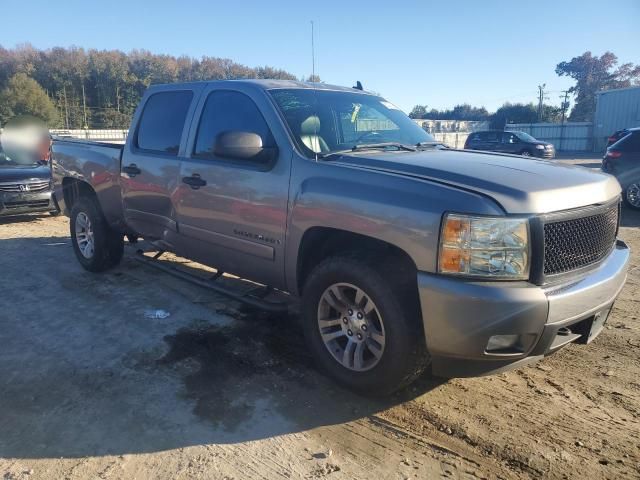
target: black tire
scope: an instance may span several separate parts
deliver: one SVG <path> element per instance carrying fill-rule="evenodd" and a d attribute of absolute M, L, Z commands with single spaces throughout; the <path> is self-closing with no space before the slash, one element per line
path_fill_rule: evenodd
<path fill-rule="evenodd" d="M 373 262 L 356 256 L 340 256 L 327 259 L 314 268 L 305 282 L 302 298 L 303 329 L 310 349 L 319 367 L 342 386 L 361 394 L 378 396 L 387 395 L 410 384 L 421 374 L 428 364 L 428 356 L 425 345 L 422 323 L 418 316 L 420 311 L 416 296 L 405 285 L 397 289 L 398 284 L 392 285 L 376 270 L 370 266 Z M 367 371 L 355 371 L 345 366 L 336 359 L 322 339 L 318 322 L 318 311 L 322 297 L 328 287 L 338 283 L 344 283 L 356 286 L 364 292 L 374 303 L 384 322 L 385 340 L 384 350 L 377 364 Z"/>
<path fill-rule="evenodd" d="M 529 157 L 533 156 L 531 151 L 527 149 L 521 151 L 520 155 L 522 156 Z"/>
<path fill-rule="evenodd" d="M 85 269 L 92 272 L 101 272 L 113 267 L 119 263 L 123 255 L 124 249 L 124 242 L 123 235 L 109 227 L 95 199 L 90 197 L 81 197 L 73 206 L 70 216 L 70 232 L 74 251 L 78 260 Z M 76 226 L 82 214 L 89 220 L 92 230 L 93 246 L 92 253 L 83 254 L 78 241 Z"/>
<path fill-rule="evenodd" d="M 640 210 L 640 181 L 634 182 L 626 186 L 623 195 L 624 201 L 626 206 L 634 210 Z"/>

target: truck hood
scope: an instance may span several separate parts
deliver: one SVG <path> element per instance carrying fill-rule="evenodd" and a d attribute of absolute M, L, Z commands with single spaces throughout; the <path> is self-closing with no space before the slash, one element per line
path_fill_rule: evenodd
<path fill-rule="evenodd" d="M 31 180 L 46 180 L 51 178 L 51 168 L 47 165 L 11 165 L 0 163 L 0 183 L 16 183 Z"/>
<path fill-rule="evenodd" d="M 437 182 L 476 192 L 490 197 L 500 204 L 507 213 L 520 214 L 538 214 L 570 209 L 609 201 L 620 195 L 620 187 L 616 179 L 609 175 L 582 167 L 511 155 L 492 154 L 450 149 L 433 149 L 415 152 L 366 152 L 343 155 L 334 161 L 342 165 Z"/>

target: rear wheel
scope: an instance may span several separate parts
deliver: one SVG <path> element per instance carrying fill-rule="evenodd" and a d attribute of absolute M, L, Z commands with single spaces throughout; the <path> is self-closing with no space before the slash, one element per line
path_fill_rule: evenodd
<path fill-rule="evenodd" d="M 626 204 L 630 207 L 634 209 L 640 209 L 640 182 L 636 182 L 631 184 L 626 188 L 624 197 Z"/>
<path fill-rule="evenodd" d="M 118 264 L 123 256 L 124 248 L 123 236 L 109 227 L 100 210 L 95 200 L 84 196 L 76 202 L 71 211 L 70 232 L 75 254 L 82 266 L 88 271 L 97 272 L 106 270 Z"/>
<path fill-rule="evenodd" d="M 364 260 L 352 257 L 332 257 L 319 264 L 309 275 L 303 291 L 303 316 L 305 335 L 311 350 L 319 366 L 330 376 L 345 387 L 363 394 L 386 395 L 411 383 L 426 367 L 428 358 L 421 324 L 414 315 L 418 310 L 415 305 L 407 305 L 402 298 L 384 278 Z"/>

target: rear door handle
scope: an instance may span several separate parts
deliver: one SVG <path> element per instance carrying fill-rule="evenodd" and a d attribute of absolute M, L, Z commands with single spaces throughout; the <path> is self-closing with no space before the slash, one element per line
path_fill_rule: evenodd
<path fill-rule="evenodd" d="M 182 182 L 188 185 L 193 189 L 197 189 L 201 187 L 206 186 L 207 184 L 206 180 L 202 179 L 199 174 L 193 174 L 192 176 L 188 177 L 183 177 Z"/>
<path fill-rule="evenodd" d="M 141 173 L 141 171 L 137 166 L 136 164 L 131 164 L 128 166 L 123 166 L 122 171 L 126 173 L 130 176 L 135 176 Z"/>

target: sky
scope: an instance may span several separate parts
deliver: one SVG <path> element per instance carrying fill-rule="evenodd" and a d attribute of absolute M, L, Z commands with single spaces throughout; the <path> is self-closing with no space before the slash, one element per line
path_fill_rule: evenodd
<path fill-rule="evenodd" d="M 310 75 L 312 68 L 311 43 L 311 20 L 315 27 L 316 73 L 327 83 L 350 86 L 360 79 L 366 90 L 376 91 L 407 112 L 417 103 L 440 109 L 467 102 L 493 111 L 505 102 L 537 102 L 537 85 L 546 84 L 549 104 L 559 104 L 561 92 L 573 84 L 569 78 L 555 75 L 555 66 L 589 50 L 599 55 L 608 50 L 616 54 L 622 62 L 640 63 L 640 0 L 616 0 L 614 8 L 604 0 L 471 1 L 339 0 L 291 1 L 287 0 L 218 2 L 214 0 L 111 0 L 107 2 L 32 0 L 0 0 L 0 45 L 8 48 L 25 42 L 42 49 L 58 46 L 74 46 L 99 49 L 144 49 L 159 53 L 199 57 L 204 55 L 227 58 L 252 67 L 266 65 L 284 69 L 300 77 Z"/>

